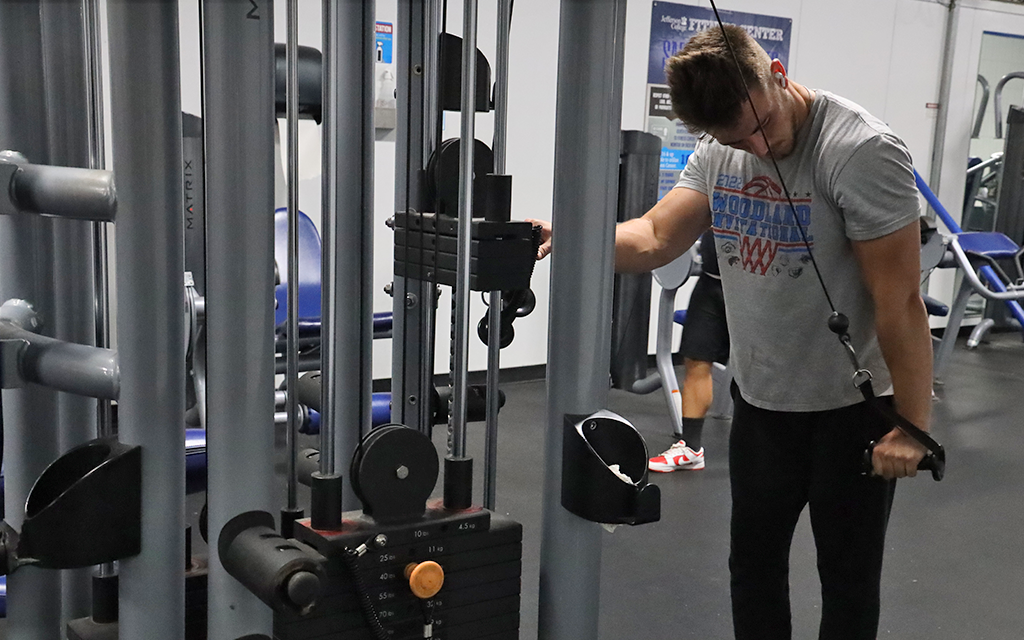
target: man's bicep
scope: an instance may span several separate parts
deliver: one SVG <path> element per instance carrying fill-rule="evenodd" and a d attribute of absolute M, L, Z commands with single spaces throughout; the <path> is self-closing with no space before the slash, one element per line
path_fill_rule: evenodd
<path fill-rule="evenodd" d="M 920 274 L 920 226 L 915 222 L 893 232 L 875 239 L 852 242 L 852 246 L 865 282 L 877 306 L 892 303 L 906 302 L 907 297 L 919 296 Z"/>

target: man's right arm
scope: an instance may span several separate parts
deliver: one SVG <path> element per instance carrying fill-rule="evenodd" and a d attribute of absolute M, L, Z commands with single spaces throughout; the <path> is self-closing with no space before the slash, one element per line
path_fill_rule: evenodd
<path fill-rule="evenodd" d="M 667 264 L 688 250 L 711 224 L 710 209 L 707 196 L 695 190 L 684 187 L 678 187 L 673 189 L 642 217 L 621 223 L 616 228 L 615 257 L 615 271 L 622 273 L 644 273 Z"/>

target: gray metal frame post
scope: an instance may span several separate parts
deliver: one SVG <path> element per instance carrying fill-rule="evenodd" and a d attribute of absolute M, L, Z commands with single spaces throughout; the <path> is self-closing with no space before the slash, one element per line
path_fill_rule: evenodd
<path fill-rule="evenodd" d="M 325 475 L 339 474 L 341 464 L 348 464 L 363 432 L 371 426 L 372 393 L 373 201 L 373 94 L 375 1 L 345 3 L 323 0 L 324 39 L 323 112 L 323 214 L 322 223 L 324 246 L 322 308 L 322 392 L 320 472 Z M 342 488 L 342 505 L 355 505 L 355 496 L 349 481 Z"/>
<path fill-rule="evenodd" d="M 439 0 L 399 0 L 396 30 L 397 72 L 396 186 L 395 211 L 407 211 L 417 208 L 421 174 L 433 149 L 437 147 L 436 131 L 437 111 Z M 432 432 L 433 412 L 432 408 L 437 287 L 433 282 L 396 276 L 393 283 L 392 394 L 392 421 L 410 426 L 428 434 Z"/>
<path fill-rule="evenodd" d="M 540 584 L 539 640 L 592 640 L 598 636 L 598 608 L 600 589 L 601 527 L 572 515 L 560 505 L 564 420 L 565 414 L 590 414 L 605 407 L 608 385 L 615 218 L 620 131 L 625 15 L 625 0 L 598 2 L 562 0 L 560 16 L 554 171 L 553 224 L 556 245 L 552 256 L 548 348 L 548 426 L 545 439 L 545 472 Z"/>
<path fill-rule="evenodd" d="M 43 56 L 40 32 L 40 2 L 1 2 L 0 7 L 0 148 L 17 150 L 34 162 L 48 162 L 49 145 L 45 122 L 46 100 L 43 78 Z M 57 393 L 39 386 L 3 390 L 4 438 L 4 466 L 6 521 L 19 530 L 24 517 L 24 507 L 29 491 L 46 466 L 58 456 Z M 13 298 L 30 300 L 46 319 L 52 319 L 54 310 L 51 262 L 53 222 L 37 216 L 0 216 L 0 302 Z M 61 583 L 59 573 L 27 567 L 7 578 L 7 635 L 28 640 L 52 640 L 60 635 Z M 52 335 L 53 325 L 47 322 L 46 332 Z"/>
<path fill-rule="evenodd" d="M 50 150 L 48 162 L 52 165 L 87 168 L 90 161 L 88 108 L 89 102 L 85 34 L 85 18 L 81 4 L 42 2 L 40 12 L 45 90 L 48 97 L 46 115 Z M 75 344 L 90 345 L 95 343 L 95 332 L 92 222 L 64 219 L 54 221 L 54 244 L 53 248 L 55 297 L 54 334 L 56 338 Z M 61 392 L 58 397 L 60 451 L 67 451 L 96 437 L 97 403 L 94 399 Z M 62 595 L 61 629 L 70 620 L 87 616 L 91 607 L 90 568 L 61 571 Z"/>
<path fill-rule="evenodd" d="M 955 53 L 956 36 L 958 29 L 960 8 L 957 0 L 949 0 L 947 17 L 944 33 L 942 72 L 940 77 L 939 98 L 939 104 L 933 136 L 930 164 L 929 183 L 936 192 L 939 188 L 944 151 L 951 90 L 953 64 Z M 933 214 L 929 211 L 927 215 L 934 220 Z"/>
<path fill-rule="evenodd" d="M 211 542 L 217 540 L 222 526 L 239 513 L 252 510 L 273 512 L 274 502 L 274 348 L 273 214 L 274 210 L 274 108 L 273 8 L 271 0 L 206 0 L 202 2 L 203 106 L 207 216 L 206 323 L 206 368 L 208 484 L 208 521 Z M 210 638 L 235 638 L 250 634 L 271 634 L 273 612 L 245 587 L 227 573 L 219 559 L 216 543 L 209 546 L 208 633 Z"/>
<path fill-rule="evenodd" d="M 452 355 L 451 370 L 452 388 L 452 404 L 449 411 L 448 453 L 455 458 L 466 457 L 466 435 L 469 341 L 470 268 L 472 233 L 474 145 L 475 137 L 476 90 L 477 0 L 465 0 L 463 9 L 461 115 L 460 140 L 460 177 L 457 268 L 456 285 L 453 290 Z"/>
<path fill-rule="evenodd" d="M 181 147 L 181 115 L 179 89 L 178 2 L 109 1 L 107 6 L 109 40 L 114 169 L 118 179 L 117 276 L 118 311 L 117 332 L 122 381 L 119 403 L 119 438 L 123 443 L 142 446 L 142 552 L 120 562 L 120 638 L 155 640 L 180 640 L 184 634 L 184 516 L 185 466 L 182 451 L 184 439 L 184 309 Z"/>
<path fill-rule="evenodd" d="M 494 509 L 496 501 L 497 453 L 499 401 L 500 349 L 497 329 L 500 325 L 501 291 L 493 291 L 488 293 L 488 327 L 495 328 L 487 347 L 486 407 L 484 478 L 484 495 L 483 506 L 488 509 Z M 508 74 L 509 42 L 512 0 L 499 0 L 496 39 L 494 133 L 492 146 L 494 159 L 494 174 L 501 175 L 505 174 L 507 130 Z"/>

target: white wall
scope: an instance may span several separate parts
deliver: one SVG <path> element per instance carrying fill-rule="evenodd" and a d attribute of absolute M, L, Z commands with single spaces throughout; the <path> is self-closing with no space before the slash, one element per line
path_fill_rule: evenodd
<path fill-rule="evenodd" d="M 888 122 L 905 139 L 921 174 L 928 175 L 936 111 L 925 106 L 938 101 L 946 7 L 935 0 L 731 0 L 724 8 L 793 18 L 789 72 L 798 82 L 837 93 L 857 102 Z M 507 171 L 513 175 L 513 215 L 514 219 L 551 217 L 554 122 L 559 8 L 552 0 L 519 0 L 515 5 L 511 34 Z M 962 9 L 945 156 L 957 161 L 945 163 L 940 196 L 952 203 L 958 190 L 962 193 L 963 170 L 981 31 L 985 29 L 1024 33 L 1022 10 L 1007 4 L 978 0 L 966 0 Z M 646 59 L 650 34 L 651 0 L 631 0 L 627 6 L 622 128 L 644 128 Z M 375 233 L 375 310 L 390 309 L 391 301 L 382 289 L 391 278 L 392 234 L 382 223 L 394 213 L 394 135 L 379 135 L 376 147 L 375 199 L 377 226 Z M 546 362 L 549 261 L 538 263 L 533 282 L 539 305 L 532 316 L 516 321 L 516 343 L 501 354 L 505 368 Z M 305 120 L 300 127 L 300 209 L 319 220 L 319 133 L 316 126 Z M 183 109 L 198 110 L 198 81 L 190 89 L 185 76 L 198 77 L 198 35 L 191 42 L 187 33 L 198 31 L 196 0 L 182 0 Z M 494 62 L 496 2 L 481 2 L 479 12 L 478 46 Z M 320 47 L 319 2 L 301 2 L 300 43 Z M 445 288 L 438 314 L 437 372 L 448 371 L 449 294 Z M 373 376 L 390 377 L 390 341 L 375 342 Z M 377 0 L 378 20 L 396 23 L 398 0 Z M 485 348 L 475 337 L 471 337 L 470 368 L 478 371 L 485 367 Z M 461 2 L 450 2 L 447 30 L 458 35 L 462 30 Z M 490 142 L 494 118 L 489 114 L 477 116 L 477 138 Z M 285 40 L 285 2 L 277 2 L 275 16 L 278 42 Z M 445 138 L 458 136 L 458 117 L 449 114 L 445 122 Z M 479 296 L 472 296 L 473 325 L 485 312 Z M 941 296 L 952 286 L 938 277 L 932 289 Z M 708 0 L 691 0 L 689 4 L 710 7 Z"/>

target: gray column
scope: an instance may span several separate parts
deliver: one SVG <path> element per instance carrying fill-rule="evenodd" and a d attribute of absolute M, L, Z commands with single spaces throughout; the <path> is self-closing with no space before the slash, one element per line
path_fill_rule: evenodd
<path fill-rule="evenodd" d="M 0 149 L 20 150 L 31 162 L 49 162 L 49 146 L 45 117 L 46 109 L 39 2 L 1 2 L 0 7 Z M 43 469 L 59 455 L 57 393 L 31 384 L 26 388 L 3 391 L 5 504 L 7 522 L 19 530 L 24 517 L 24 505 L 29 491 Z M 16 297 L 32 301 L 47 322 L 43 332 L 53 336 L 53 312 L 52 263 L 53 221 L 31 216 L 0 216 L 0 299 Z M 26 568 L 8 577 L 7 618 L 6 632 L 9 637 L 30 640 L 52 640 L 60 635 L 61 585 L 59 572 Z"/>
<path fill-rule="evenodd" d="M 273 6 L 266 0 L 212 0 L 202 2 L 206 212 L 206 270 L 208 517 L 211 542 L 216 540 L 223 525 L 234 516 L 249 509 L 273 512 L 274 423 L 275 400 L 273 370 L 274 302 L 273 294 L 274 122 Z M 271 634 L 272 611 L 223 569 L 215 544 L 210 544 L 208 630 L 210 639 L 231 639 L 250 634 Z"/>
<path fill-rule="evenodd" d="M 49 163 L 60 166 L 89 168 L 89 129 L 84 14 L 78 2 L 42 2 L 40 6 L 44 75 L 48 99 L 46 116 L 50 150 Z M 90 345 L 95 343 L 94 285 L 92 223 L 78 220 L 55 220 L 54 224 L 55 304 L 54 330 L 56 338 L 72 343 Z M 62 452 L 96 437 L 97 401 L 90 398 L 63 393 L 58 396 L 60 447 Z M 71 620 L 89 615 L 91 607 L 91 568 L 61 571 L 63 589 L 61 629 Z"/>
<path fill-rule="evenodd" d="M 600 527 L 570 514 L 560 506 L 563 423 L 564 414 L 588 414 L 605 407 L 608 385 L 614 232 L 620 128 L 625 0 L 603 2 L 561 1 L 555 138 L 553 227 L 555 241 L 551 270 L 548 370 L 548 425 L 545 441 L 545 467 L 543 525 L 541 547 L 539 639 L 544 640 L 592 640 L 597 637 L 601 547 Z"/>
<path fill-rule="evenodd" d="M 180 640 L 184 634 L 184 402 L 184 312 L 181 147 L 181 115 L 179 89 L 178 12 L 177 1 L 153 2 L 110 0 L 108 7 L 113 154 L 119 201 L 116 235 L 118 316 L 117 333 L 122 382 L 119 404 L 119 437 L 123 443 L 142 446 L 142 549 L 139 555 L 120 562 L 120 637 L 126 640 Z"/>
<path fill-rule="evenodd" d="M 323 1 L 324 38 L 323 115 L 323 239 L 322 346 L 321 473 L 327 475 L 345 472 L 363 431 L 371 427 L 373 239 L 373 101 L 375 46 L 374 34 L 375 4 L 372 0 L 360 3 Z M 343 484 L 343 506 L 356 507 L 351 481 Z"/>
<path fill-rule="evenodd" d="M 437 91 L 438 65 L 437 36 L 441 3 L 437 0 L 399 0 L 396 29 L 397 77 L 397 110 L 395 211 L 416 209 L 421 188 L 419 171 L 424 169 L 430 154 L 437 144 Z M 436 288 L 433 283 L 396 276 L 393 284 L 394 316 L 392 347 L 392 421 L 431 433 L 433 409 L 430 405 L 433 384 Z"/>

